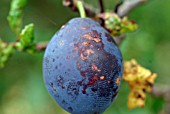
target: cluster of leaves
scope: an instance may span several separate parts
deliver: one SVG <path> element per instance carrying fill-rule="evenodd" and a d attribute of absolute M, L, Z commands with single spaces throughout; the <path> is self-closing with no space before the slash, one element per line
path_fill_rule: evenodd
<path fill-rule="evenodd" d="M 127 17 L 120 18 L 117 14 L 110 12 L 105 12 L 107 13 L 103 13 L 98 16 L 106 21 L 104 21 L 105 23 L 104 22 L 105 26 L 105 27 L 109 32 L 110 30 L 110 34 L 114 37 L 116 37 L 128 32 L 132 32 L 138 29 L 138 25 L 134 22 L 136 21 L 130 20 L 129 21 Z"/>
<path fill-rule="evenodd" d="M 23 20 L 23 11 L 26 5 L 27 1 L 25 0 L 12 0 L 11 5 L 11 7 L 7 19 L 12 30 L 14 32 L 16 36 L 16 40 L 15 42 L 11 42 L 9 43 L 5 42 L 0 39 L 0 68 L 3 68 L 5 64 L 8 60 L 12 54 L 14 50 L 23 51 L 30 53 L 36 52 L 35 51 L 34 34 L 34 25 L 32 24 L 26 25 L 21 31 Z"/>

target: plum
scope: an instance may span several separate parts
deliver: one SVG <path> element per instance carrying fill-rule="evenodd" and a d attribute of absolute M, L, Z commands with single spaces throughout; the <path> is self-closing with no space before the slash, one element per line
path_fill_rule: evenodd
<path fill-rule="evenodd" d="M 43 64 L 43 72 L 45 84 L 48 91 L 52 97 L 61 107 L 67 111 L 72 114 L 100 114 L 104 112 L 112 103 L 117 95 L 121 83 L 123 66 L 121 53 L 118 47 L 110 35 L 100 24 L 93 20 L 89 18 L 72 18 L 66 25 L 62 26 L 60 30 L 53 36 L 47 47 L 44 55 Z"/>

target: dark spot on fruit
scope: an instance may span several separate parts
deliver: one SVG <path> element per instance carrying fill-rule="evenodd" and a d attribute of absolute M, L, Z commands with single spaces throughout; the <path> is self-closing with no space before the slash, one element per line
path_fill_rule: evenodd
<path fill-rule="evenodd" d="M 58 76 L 56 80 L 57 84 L 57 86 L 63 87 L 64 83 L 64 78 L 62 76 Z"/>
<path fill-rule="evenodd" d="M 113 40 L 109 33 L 105 33 L 105 34 L 107 41 L 112 42 Z"/>
<path fill-rule="evenodd" d="M 53 57 L 52 61 L 55 62 L 55 59 Z"/>
<path fill-rule="evenodd" d="M 82 71 L 80 72 L 81 76 L 85 77 L 86 75 L 89 71 L 90 70 L 84 70 L 86 71 Z"/>
<path fill-rule="evenodd" d="M 95 92 L 97 91 L 97 88 L 91 88 L 92 91 Z"/>
<path fill-rule="evenodd" d="M 79 93 L 79 87 L 76 82 L 72 81 L 70 81 L 67 88 L 67 94 L 69 95 L 69 99 L 72 101 L 76 99 Z"/>
<path fill-rule="evenodd" d="M 71 113 L 73 111 L 72 107 L 68 107 L 68 109 Z"/>
<path fill-rule="evenodd" d="M 82 93 L 85 94 L 86 94 L 86 89 L 90 86 L 94 85 L 97 80 L 98 82 L 98 75 L 96 73 L 95 75 L 89 78 L 89 80 L 88 84 L 84 85 L 83 88 Z"/>
<path fill-rule="evenodd" d="M 53 91 L 56 92 L 56 88 L 53 88 Z"/>
<path fill-rule="evenodd" d="M 117 95 L 117 91 L 116 93 L 112 95 L 112 96 L 111 100 L 112 102 Z"/>

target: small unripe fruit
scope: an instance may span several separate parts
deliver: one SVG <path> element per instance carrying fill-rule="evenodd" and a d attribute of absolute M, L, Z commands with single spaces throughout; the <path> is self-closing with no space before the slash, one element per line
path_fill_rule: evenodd
<path fill-rule="evenodd" d="M 43 63 L 43 71 L 45 84 L 50 94 L 57 103 L 63 108 L 67 111 L 72 114 L 100 114 L 106 110 L 110 106 L 117 95 L 120 86 L 123 67 L 121 54 L 118 48 L 113 39 L 106 30 L 102 27 L 96 22 L 89 18 L 75 18 L 71 20 L 64 26 L 55 34 L 49 43 L 45 52 Z"/>

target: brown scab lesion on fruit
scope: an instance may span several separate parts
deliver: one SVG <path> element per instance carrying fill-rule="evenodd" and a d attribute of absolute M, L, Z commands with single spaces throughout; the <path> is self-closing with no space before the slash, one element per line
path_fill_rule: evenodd
<path fill-rule="evenodd" d="M 88 49 L 86 50 L 81 52 L 80 55 L 80 59 L 83 60 L 88 60 L 90 55 L 94 53 L 94 51 L 90 49 Z"/>
<path fill-rule="evenodd" d="M 82 37 L 87 39 L 90 40 L 94 41 L 98 43 L 98 42 L 102 42 L 101 41 L 100 37 L 94 37 L 97 36 L 91 33 L 85 33 L 87 34 L 83 34 Z"/>
<path fill-rule="evenodd" d="M 111 36 L 109 35 L 111 34 L 105 33 L 105 36 L 108 42 L 111 42 L 113 40 Z"/>
<path fill-rule="evenodd" d="M 92 64 L 91 67 L 92 71 L 100 72 L 102 70 L 98 69 L 98 67 L 94 64 Z"/>
<path fill-rule="evenodd" d="M 89 80 L 88 84 L 84 85 L 83 88 L 82 93 L 85 94 L 86 94 L 86 89 L 90 86 L 94 85 L 96 82 L 97 80 L 98 82 L 99 78 L 98 74 L 96 74 L 92 76 L 89 78 Z"/>
<path fill-rule="evenodd" d="M 82 46 L 89 46 L 90 44 L 90 42 L 84 42 L 83 41 Z"/>
<path fill-rule="evenodd" d="M 116 80 L 116 84 L 120 86 L 120 85 L 121 80 L 119 76 Z"/>
<path fill-rule="evenodd" d="M 100 80 L 104 80 L 105 78 L 105 76 L 100 76 Z"/>
<path fill-rule="evenodd" d="M 53 91 L 56 92 L 56 88 L 53 88 Z"/>
<path fill-rule="evenodd" d="M 78 44 L 74 44 L 74 50 L 73 48 L 72 53 L 76 53 L 76 52 L 81 45 L 80 43 L 76 43 Z"/>

